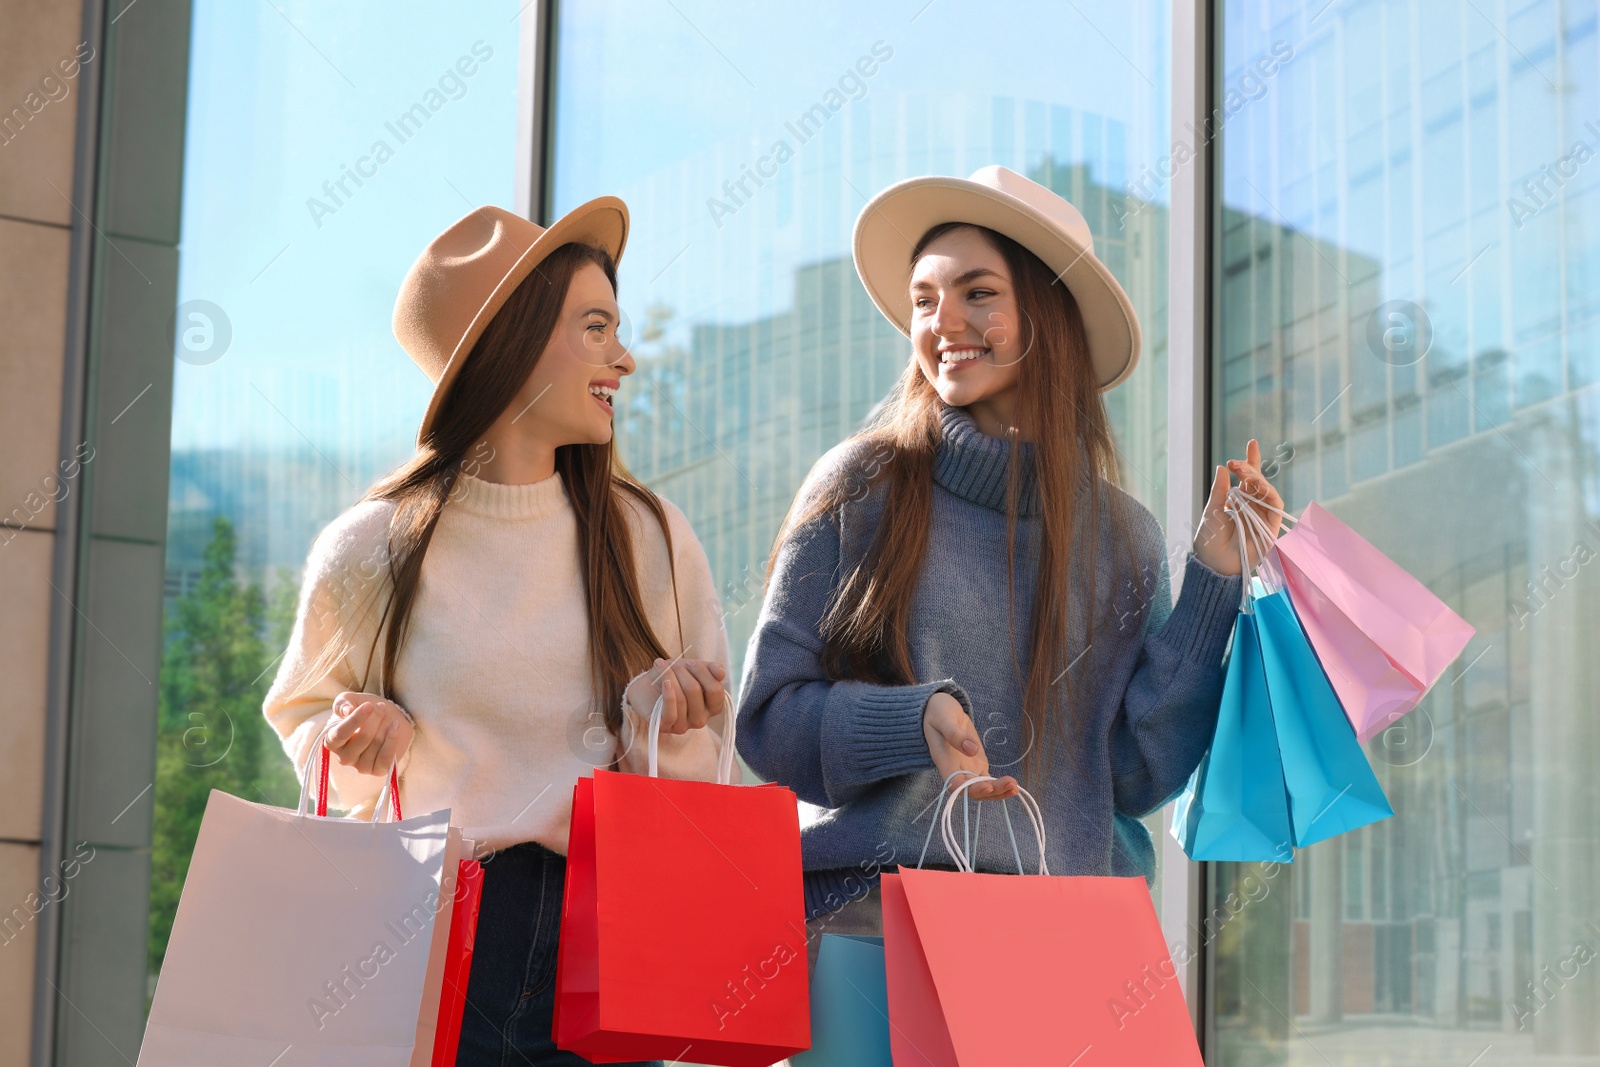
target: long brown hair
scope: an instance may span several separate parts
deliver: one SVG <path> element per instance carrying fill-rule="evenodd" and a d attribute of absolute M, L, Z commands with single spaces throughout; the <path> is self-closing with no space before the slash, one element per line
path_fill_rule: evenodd
<path fill-rule="evenodd" d="M 1051 745 L 1060 732 L 1070 743 L 1082 734 L 1086 684 L 1092 673 L 1068 655 L 1092 647 L 1097 604 L 1095 562 L 1102 519 L 1110 517 L 1115 539 L 1127 545 L 1127 528 L 1109 419 L 1090 361 L 1083 321 L 1076 300 L 1037 256 L 1003 234 L 974 225 L 997 248 L 1011 270 L 1024 344 L 1007 476 L 1007 569 L 1015 572 L 1015 536 L 1021 488 L 1021 437 L 1030 438 L 1041 505 L 1038 569 L 1023 711 L 1030 738 L 1024 771 L 1032 789 L 1040 791 Z M 931 518 L 935 458 L 941 437 L 941 400 L 913 354 L 872 424 L 855 438 L 858 456 L 871 456 L 866 482 L 886 482 L 883 511 L 865 553 L 847 572 L 822 620 L 823 663 L 830 676 L 890 685 L 915 683 L 908 638 L 912 601 L 925 558 Z M 846 469 L 821 487 L 801 514 L 787 516 L 768 564 L 769 576 L 783 542 L 794 529 L 858 496 L 864 471 Z M 1072 630 L 1070 580 L 1075 569 L 1085 581 L 1081 639 Z M 923 234 L 910 255 L 912 267 L 936 238 L 966 223 L 943 223 Z M 1013 669 L 1021 676 L 1013 603 L 1010 642 Z M 1056 714 L 1058 690 L 1065 713 Z"/>
<path fill-rule="evenodd" d="M 373 589 L 386 594 L 366 657 L 361 687 L 404 705 L 394 688 L 395 671 L 417 595 L 423 560 L 439 520 L 473 448 L 516 397 L 555 332 L 572 279 L 584 264 L 599 265 L 616 291 L 616 267 L 608 252 L 580 242 L 555 249 L 514 291 L 473 347 L 433 424 L 414 456 L 373 486 L 362 499 L 394 502 L 388 535 L 385 580 Z M 576 516 L 589 631 L 589 662 L 593 690 L 608 731 L 616 737 L 621 729 L 623 692 L 628 680 L 658 657 L 668 656 L 643 610 L 625 497 L 652 513 L 666 538 L 669 562 L 673 557 L 670 527 L 660 500 L 626 470 L 612 439 L 604 444 L 569 444 L 556 449 L 555 467 Z M 313 685 L 347 649 L 328 648 L 309 673 Z M 375 690 L 369 690 L 374 656 L 381 637 L 384 647 Z"/>

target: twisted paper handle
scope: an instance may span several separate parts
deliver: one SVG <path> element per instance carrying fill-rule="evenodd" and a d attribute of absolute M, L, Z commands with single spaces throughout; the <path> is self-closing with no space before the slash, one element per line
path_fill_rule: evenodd
<path fill-rule="evenodd" d="M 971 873 L 974 869 L 971 859 L 972 842 L 969 834 L 965 849 L 957 842 L 953 827 L 953 813 L 957 798 L 965 799 L 966 790 L 981 782 L 999 781 L 996 777 L 977 774 L 967 770 L 957 770 L 946 778 L 940 796 L 941 801 L 948 795 L 942 814 L 936 816 L 944 845 L 956 863 L 958 870 Z M 1019 788 L 1018 800 L 1035 828 L 1039 852 L 1039 875 L 1049 875 L 1046 857 L 1046 835 L 1041 812 L 1035 799 L 1027 790 Z M 1005 816 L 1012 849 L 1019 875 L 1026 873 L 1022 863 L 1008 809 L 1002 800 L 1002 811 Z M 934 823 L 930 822 L 929 833 L 917 866 L 921 868 L 933 830 Z M 969 775 L 967 780 L 951 789 L 951 782 L 959 775 Z"/>
<path fill-rule="evenodd" d="M 724 688 L 725 705 L 724 709 L 723 744 L 718 761 L 717 782 L 724 785 L 731 784 L 735 754 L 736 713 L 730 696 Z M 649 721 L 647 757 L 649 777 L 658 777 L 658 754 L 660 726 L 664 708 L 664 695 L 658 697 L 653 705 Z"/>
<path fill-rule="evenodd" d="M 984 778 L 969 770 L 958 769 L 945 778 L 939 794 L 934 803 L 935 809 L 916 867 L 922 869 L 935 827 L 940 825 L 941 817 L 938 808 L 944 801 L 953 780 L 960 775 L 972 776 L 974 780 L 995 780 L 991 778 Z M 1008 808 L 1001 801 L 1001 810 L 1005 820 L 1011 847 L 1019 875 L 1025 873 Z M 969 798 L 963 794 L 963 831 L 967 841 L 967 854 L 972 850 L 971 842 L 977 831 L 981 831 L 981 803 L 975 828 L 968 823 L 967 816 Z M 1041 864 L 1043 861 L 1043 851 L 1041 846 Z M 952 807 L 954 798 L 952 795 L 951 801 Z"/>

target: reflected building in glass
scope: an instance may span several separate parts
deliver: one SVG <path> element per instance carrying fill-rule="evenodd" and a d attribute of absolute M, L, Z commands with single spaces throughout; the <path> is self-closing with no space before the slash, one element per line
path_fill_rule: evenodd
<path fill-rule="evenodd" d="M 1493 22 L 1469 5 L 1287 5 L 1225 4 L 1224 80 L 1276 38 L 1295 42 L 1296 52 L 1261 104 L 1223 130 L 1214 366 L 1214 448 L 1234 454 L 1252 434 L 1284 441 L 1280 486 L 1293 509 L 1317 499 L 1428 585 L 1478 631 L 1421 707 L 1367 745 L 1396 817 L 1307 850 L 1214 939 L 1217 1063 L 1464 1063 L 1494 1048 L 1486 1063 L 1600 1063 L 1600 869 L 1600 800 L 1592 771 L 1600 751 L 1600 684 L 1592 625 L 1600 610 L 1600 464 L 1596 337 L 1600 256 L 1595 173 L 1573 165 L 1574 142 L 1600 148 L 1583 121 L 1600 113 L 1595 10 L 1534 3 L 1511 21 Z M 1218 900 L 1260 878 L 1256 866 L 1216 865 L 1212 887 Z"/>

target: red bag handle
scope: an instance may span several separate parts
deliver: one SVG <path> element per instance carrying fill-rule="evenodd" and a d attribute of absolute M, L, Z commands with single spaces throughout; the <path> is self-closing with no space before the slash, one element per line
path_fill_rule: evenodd
<path fill-rule="evenodd" d="M 328 803 L 328 790 L 331 762 L 330 752 L 325 743 L 320 746 L 316 809 L 317 816 L 326 816 Z M 388 788 L 391 801 L 392 821 L 400 822 L 403 817 L 400 804 L 396 760 L 396 765 L 391 767 L 389 774 Z M 378 813 L 374 811 L 375 822 Z"/>
<path fill-rule="evenodd" d="M 331 717 L 313 743 L 319 752 L 317 769 L 315 776 L 316 792 L 315 815 L 326 816 L 331 762 L 331 754 L 326 745 L 326 737 L 338 720 Z M 378 805 L 373 814 L 373 822 L 379 821 L 385 797 L 390 800 L 391 821 L 399 821 L 403 818 L 400 805 L 397 766 L 391 767 L 385 788 L 378 798 Z M 298 814 L 306 816 L 313 782 L 312 769 L 308 766 L 302 785 Z"/>

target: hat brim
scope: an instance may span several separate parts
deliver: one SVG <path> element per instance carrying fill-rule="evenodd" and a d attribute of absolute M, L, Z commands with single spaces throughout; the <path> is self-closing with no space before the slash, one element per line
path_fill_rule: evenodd
<path fill-rule="evenodd" d="M 530 244 L 486 298 L 452 353 L 437 383 L 419 428 L 417 438 L 419 445 L 429 433 L 446 397 L 473 347 L 511 294 L 544 259 L 565 244 L 584 243 L 607 251 L 615 263 L 620 263 L 628 235 L 629 219 L 627 207 L 621 198 L 602 196 L 582 204 L 557 220 Z"/>
<path fill-rule="evenodd" d="M 909 296 L 910 256 L 916 242 L 932 227 L 947 222 L 971 223 L 1006 235 L 1033 253 L 1068 287 L 1082 314 L 1091 359 L 1101 391 L 1124 382 L 1136 366 L 1142 344 L 1141 329 L 1130 299 L 1110 271 L 1089 250 L 1074 241 L 1044 215 L 1008 194 L 969 180 L 943 176 L 908 179 L 887 188 L 871 199 L 858 218 L 852 239 L 856 269 L 868 293 L 882 314 L 908 337 L 912 303 Z"/>

